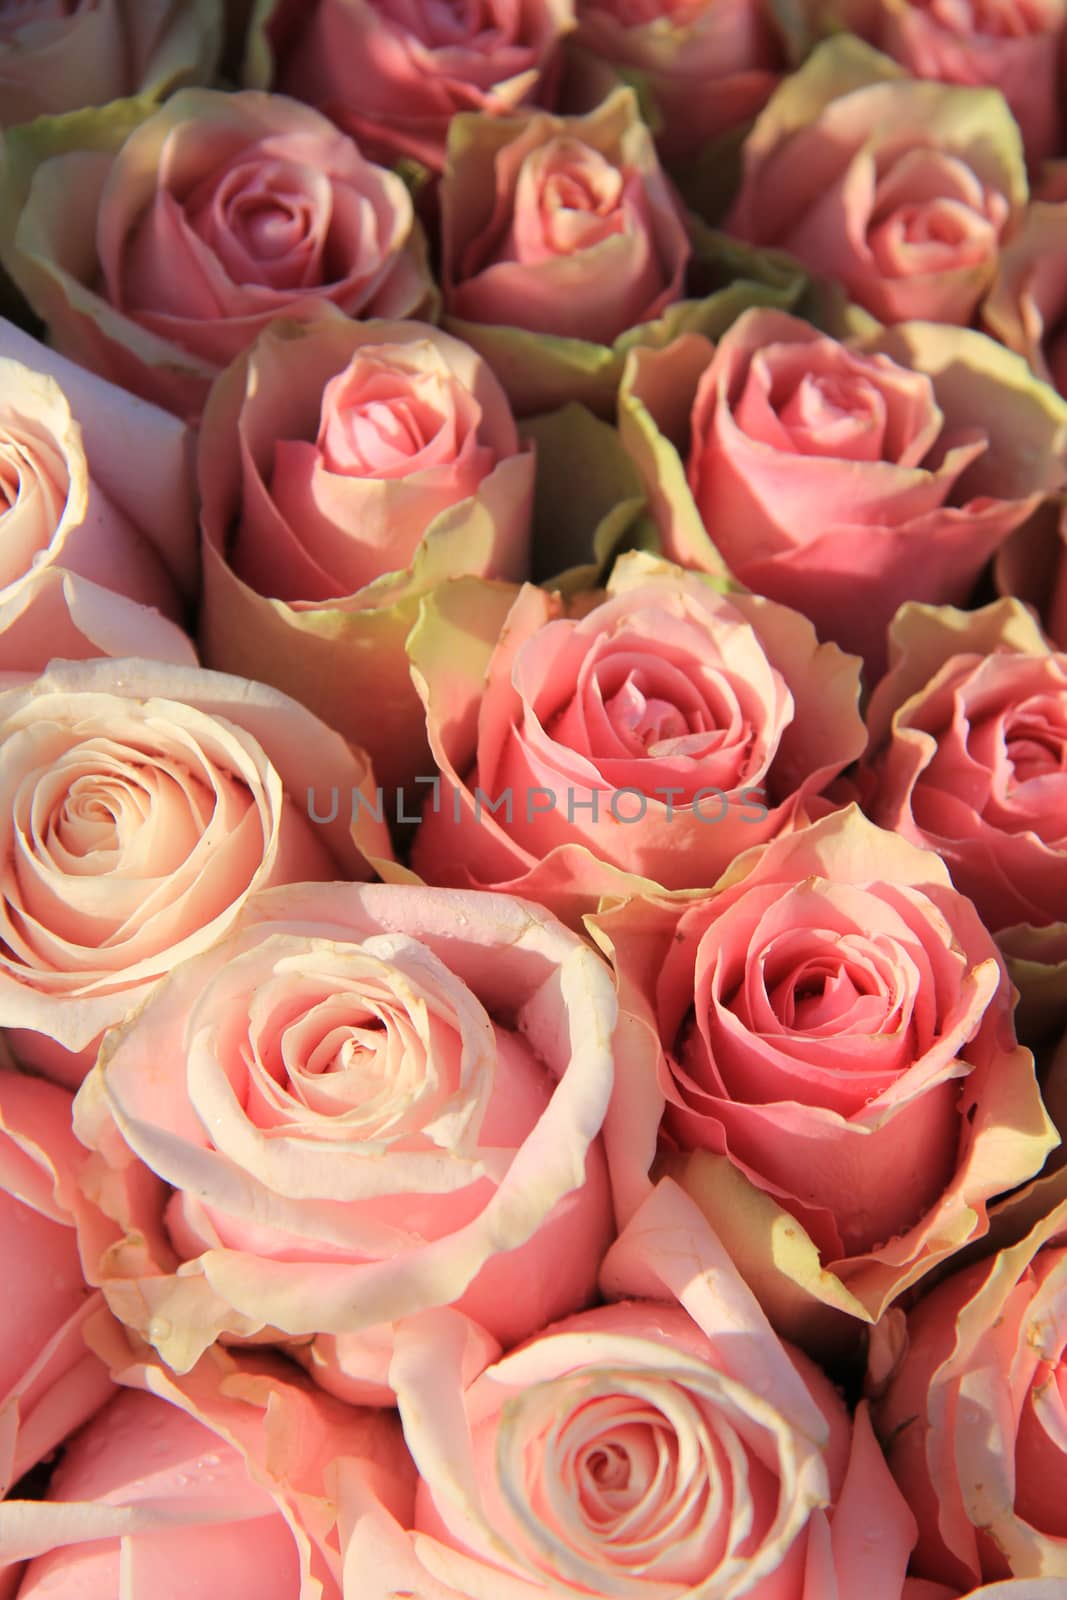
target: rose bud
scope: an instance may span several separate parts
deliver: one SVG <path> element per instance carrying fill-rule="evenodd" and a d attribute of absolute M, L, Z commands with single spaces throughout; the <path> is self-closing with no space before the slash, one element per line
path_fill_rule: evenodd
<path fill-rule="evenodd" d="M 197 669 L 126 659 L 56 664 L 34 682 L 0 693 L 0 760 L 5 866 L 0 888 L 0 1018 L 20 1059 L 73 1088 L 93 1062 L 101 1034 L 142 1001 L 152 985 L 185 956 L 207 948 L 233 925 L 249 895 L 261 887 L 306 879 L 371 876 L 368 859 L 390 856 L 387 830 L 363 805 L 352 829 L 347 811 L 332 823 L 316 826 L 305 813 L 310 752 L 319 773 L 367 801 L 374 789 L 367 760 L 295 702 L 260 684 Z"/>
<path fill-rule="evenodd" d="M 649 1189 L 650 1169 L 669 1170 L 699 1200 L 780 1330 L 813 1345 L 859 1333 L 841 1315 L 873 1323 L 896 1298 L 956 1250 L 987 1232 L 987 1203 L 1036 1174 L 1057 1138 L 1040 1101 L 1031 1053 L 1017 1045 L 1011 1025 L 1013 992 L 990 936 L 938 857 L 876 827 L 851 807 L 741 857 L 708 897 L 627 901 L 588 922 L 619 976 L 621 1008 L 634 1022 L 620 1033 L 616 1088 L 604 1133 L 619 1222 L 626 1222 Z"/>
<path fill-rule="evenodd" d="M 719 593 L 707 580 L 640 553 L 620 557 L 603 598 L 582 593 L 571 603 L 530 584 L 519 591 L 473 582 L 446 585 L 427 601 L 408 647 L 441 780 L 416 836 L 411 865 L 430 882 L 503 890 L 543 902 L 569 921 L 594 908 L 600 894 L 634 892 L 634 877 L 673 889 L 711 885 L 739 853 L 830 808 L 821 791 L 864 749 L 864 735 L 858 712 L 859 662 L 818 641 L 807 619 L 753 595 Z"/>
<path fill-rule="evenodd" d="M 1020 220 L 1028 195 L 1020 132 L 998 92 L 918 81 L 848 34 L 823 43 L 772 98 L 744 145 L 742 187 L 726 228 L 748 242 L 787 250 L 813 271 L 836 278 L 851 298 L 885 324 L 916 318 L 967 325 L 994 276 L 999 246 Z"/>
<path fill-rule="evenodd" d="M 425 773 L 428 761 L 422 709 L 411 682 L 403 646 L 425 592 L 456 573 L 521 579 L 526 574 L 534 482 L 534 454 L 521 444 L 504 392 L 478 354 L 457 340 L 417 321 L 356 323 L 335 313 L 303 328 L 273 328 L 221 377 L 211 395 L 200 437 L 199 478 L 203 507 L 205 577 L 200 641 L 208 664 L 267 681 L 292 694 L 372 754 L 377 776 L 389 787 Z M 354 679 L 371 692 L 353 695 Z"/>
<path fill-rule="evenodd" d="M 125 102 L 98 121 L 82 116 L 20 129 L 8 136 L 7 220 L 0 239 L 5 265 L 61 351 L 93 370 L 183 416 L 198 417 L 214 377 L 278 317 L 311 320 L 332 304 L 351 317 L 410 316 L 427 307 L 433 294 L 410 198 L 401 178 L 366 161 L 355 144 L 312 109 L 280 96 L 188 89 L 155 110 L 141 102 Z M 79 194 L 78 208 L 57 210 L 55 195 Z"/>
<path fill-rule="evenodd" d="M 83 1260 L 115 1312 L 178 1370 L 186 1370 L 217 1336 L 267 1340 L 327 1338 L 304 1354 L 317 1378 L 346 1396 L 387 1403 L 389 1323 L 429 1307 L 455 1305 L 505 1344 L 588 1302 L 611 1231 L 610 1198 L 598 1135 L 611 1091 L 615 1000 L 610 972 L 588 945 L 536 906 L 505 898 L 404 885 L 307 884 L 261 896 L 246 906 L 235 932 L 175 971 L 127 1024 L 110 1035 L 77 1101 L 75 1130 L 94 1153 L 85 1170 L 79 1211 Z M 146 1047 L 158 1069 L 145 1073 Z"/>
<path fill-rule="evenodd" d="M 556 83 L 558 43 L 574 27 L 573 0 L 493 0 L 472 7 L 413 4 L 408 0 L 322 0 L 310 7 L 305 0 L 264 0 L 253 17 L 246 66 L 246 80 L 263 89 L 272 85 L 317 107 L 387 163 L 408 156 L 437 172 L 443 164 L 445 143 L 452 118 L 462 111 L 504 116 L 527 102 L 545 103 Z"/>
<path fill-rule="evenodd" d="M 713 348 L 693 334 L 664 351 L 633 351 L 620 398 L 621 433 L 645 483 L 665 554 L 682 565 L 721 574 L 727 567 L 748 587 L 805 613 L 824 637 L 864 655 L 873 678 L 884 668 L 885 628 L 905 599 L 962 604 L 993 551 L 1065 480 L 1067 405 L 1028 373 L 1023 362 L 980 333 L 912 322 L 840 343 L 795 318 L 767 309 L 745 312 Z M 688 490 L 679 457 L 688 461 Z"/>

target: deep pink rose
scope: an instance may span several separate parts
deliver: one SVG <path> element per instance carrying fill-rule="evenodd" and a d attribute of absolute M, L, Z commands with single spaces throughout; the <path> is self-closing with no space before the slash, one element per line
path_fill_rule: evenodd
<path fill-rule="evenodd" d="M 95 1153 L 84 1172 L 80 1222 L 83 1259 L 116 1313 L 184 1371 L 219 1334 L 255 1339 L 328 1337 L 307 1356 L 314 1376 L 343 1394 L 385 1402 L 391 1322 L 426 1307 L 454 1304 L 507 1344 L 590 1299 L 599 1261 L 611 1237 L 610 1200 L 599 1134 L 611 1089 L 615 999 L 609 971 L 588 946 L 538 907 L 509 899 L 411 886 L 312 884 L 285 889 L 250 902 L 233 934 L 175 972 L 132 1020 L 110 1036 L 77 1102 L 76 1129 Z M 145 1072 L 146 1048 L 159 1067 Z"/>
<path fill-rule="evenodd" d="M 541 901 L 569 919 L 595 907 L 598 895 L 635 888 L 627 873 L 674 889 L 713 884 L 737 854 L 829 807 L 817 796 L 864 747 L 857 706 L 859 662 L 819 643 L 806 619 L 750 594 L 721 595 L 707 580 L 640 554 L 621 557 L 599 605 L 584 593 L 574 605 L 530 585 L 511 597 L 498 586 L 453 584 L 429 601 L 408 647 L 442 781 L 416 836 L 412 864 L 429 882 L 502 889 Z M 461 654 L 450 642 L 458 631 L 470 640 Z"/>
<path fill-rule="evenodd" d="M 143 1596 L 255 1594 L 258 1600 L 341 1600 L 335 1500 L 337 1475 L 358 1465 L 392 1515 L 410 1515 L 414 1472 L 394 1417 L 346 1407 L 311 1387 L 293 1367 L 270 1355 L 235 1360 L 216 1348 L 183 1380 L 132 1357 L 121 1338 L 94 1330 L 124 1388 L 91 1424 L 68 1443 L 43 1500 L 0 1504 L 0 1586 L 18 1600 L 111 1600 L 121 1592 Z"/>
<path fill-rule="evenodd" d="M 0 886 L 0 1020 L 21 1059 L 74 1087 L 93 1061 L 102 1031 L 119 1021 L 178 960 L 205 948 L 231 927 L 247 897 L 260 887 L 312 878 L 371 876 L 368 857 L 390 856 L 387 829 L 365 808 L 350 831 L 348 811 L 323 827 L 311 822 L 306 810 L 310 760 L 323 780 L 371 798 L 374 785 L 367 760 L 291 699 L 262 685 L 191 667 L 125 659 L 57 664 L 28 684 L 0 693 L 0 806 L 5 828 Z"/>
<path fill-rule="evenodd" d="M 387 160 L 407 155 L 439 171 L 451 118 L 463 111 L 501 116 L 532 100 L 541 100 L 555 81 L 558 43 L 575 25 L 571 0 L 436 0 L 279 0 L 264 33 L 275 59 L 274 80 L 280 89 L 316 106 Z M 256 82 L 270 81 L 258 56 L 250 63 Z"/>
<path fill-rule="evenodd" d="M 1008 1577 L 1055 1580 L 1058 1595 L 1067 1581 L 1067 1507 L 1061 1490 L 1067 1466 L 1067 1205 L 1061 1202 L 1019 1242 L 939 1283 L 906 1318 L 897 1312 L 873 1336 L 871 1382 L 879 1401 L 877 1418 L 894 1474 L 917 1519 L 920 1534 L 914 1562 L 915 1573 L 969 1592 L 969 1585 Z"/>
<path fill-rule="evenodd" d="M 726 227 L 748 242 L 787 250 L 813 271 L 838 279 L 852 299 L 886 324 L 918 318 L 967 325 L 993 277 L 1001 242 L 1019 221 L 1028 193 L 1019 131 L 998 92 L 917 81 L 848 34 L 824 42 L 772 98 L 745 144 L 742 187 Z"/>
<path fill-rule="evenodd" d="M 779 77 L 783 57 L 766 9 L 756 0 L 578 0 L 577 42 L 597 57 L 624 71 L 639 74 L 644 91 L 650 95 L 655 110 L 657 145 L 667 159 L 676 160 L 695 154 L 705 142 L 748 121 L 765 103 Z"/>
<path fill-rule="evenodd" d="M 0 9 L 0 123 L 5 127 L 90 106 L 104 106 L 123 97 L 143 94 L 161 97 L 182 83 L 210 82 L 218 63 L 222 40 L 219 0 L 6 0 Z"/>
<path fill-rule="evenodd" d="M 918 78 L 1000 90 L 1021 130 L 1029 163 L 1035 167 L 1058 150 L 1060 123 L 1060 82 L 1065 14 L 1064 0 L 847 0 L 842 4 L 826 7 Z"/>
<path fill-rule="evenodd" d="M 802 1291 L 868 1321 L 946 1256 L 986 1231 L 988 1202 L 1035 1174 L 1056 1139 L 1038 1094 L 1031 1054 L 1017 1045 L 1011 1024 L 1013 994 L 990 936 L 937 857 L 877 828 L 853 807 L 741 857 L 710 896 L 678 903 L 634 900 L 591 919 L 600 944 L 611 951 L 620 980 L 620 1004 L 636 1025 L 623 1033 L 605 1139 L 620 1221 L 626 1221 L 649 1188 L 649 1171 L 660 1157 L 698 1197 L 706 1198 L 705 1178 L 727 1163 L 746 1180 L 734 1192 L 754 1194 L 743 1210 L 712 1219 L 748 1271 L 776 1269 L 794 1278 L 786 1310 L 803 1313 Z"/>
<path fill-rule="evenodd" d="M 883 668 L 886 626 L 905 599 L 963 604 L 988 557 L 1064 478 L 1067 406 L 1028 374 L 1022 361 L 975 332 L 916 322 L 841 343 L 776 310 L 745 312 L 713 349 L 693 334 L 663 351 L 633 351 L 621 401 L 624 436 L 644 476 L 666 555 L 680 564 L 720 572 L 723 561 L 744 585 L 805 613 L 823 636 L 864 655 L 873 676 Z M 685 493 L 669 441 L 688 462 L 689 496 Z"/>
<path fill-rule="evenodd" d="M 538 112 L 501 124 L 458 123 L 441 190 L 443 254 L 442 277 L 446 312 L 463 322 L 502 325 L 606 345 L 637 324 L 652 321 L 681 296 L 690 251 L 681 204 L 659 166 L 651 136 L 630 93 L 618 92 L 586 117 L 561 118 Z"/>
<path fill-rule="evenodd" d="M 103 1312 L 103 1298 L 86 1287 L 77 1248 L 72 1207 L 77 1171 L 86 1155 L 71 1131 L 71 1098 L 62 1088 L 18 1074 L 7 1064 L 0 1065 L 0 1271 L 11 1314 L 6 1316 L 0 1354 L 0 1500 L 26 1471 L 51 1452 L 105 1402 L 113 1387 L 106 1367 L 86 1343 L 83 1331 L 90 1318 Z"/>
<path fill-rule="evenodd" d="M 345 1548 L 345 1566 L 363 1600 L 410 1594 L 441 1600 L 493 1595 L 499 1600 L 574 1600 L 593 1595 L 626 1600 L 710 1600 L 742 1593 L 758 1600 L 898 1600 L 915 1527 L 877 1446 L 864 1405 L 852 1425 L 840 1397 L 813 1362 L 778 1341 L 753 1297 L 691 1201 L 667 1182 L 649 1200 L 605 1259 L 601 1285 L 615 1302 L 555 1324 L 471 1379 L 466 1373 L 466 1330 L 449 1314 L 436 1313 L 400 1327 L 392 1372 L 409 1447 L 420 1471 L 413 1533 L 407 1533 L 366 1493 L 341 1495 L 354 1529 Z"/>
<path fill-rule="evenodd" d="M 407 317 L 428 309 L 433 291 L 409 194 L 400 177 L 367 161 L 354 142 L 316 112 L 283 96 L 188 89 L 153 111 L 139 104 L 96 140 L 84 122 L 68 118 L 43 141 L 39 129 L 20 130 L 16 155 L 19 189 L 8 201 L 13 213 L 7 266 L 60 349 L 88 367 L 183 416 L 198 416 L 214 377 L 277 318 L 312 319 L 332 304 L 351 317 Z M 82 202 L 59 223 L 56 197 L 74 190 Z"/>

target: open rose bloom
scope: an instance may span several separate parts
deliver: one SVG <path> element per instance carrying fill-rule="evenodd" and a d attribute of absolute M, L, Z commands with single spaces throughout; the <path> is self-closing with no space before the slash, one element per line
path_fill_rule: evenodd
<path fill-rule="evenodd" d="M 385 1399 L 389 1323 L 424 1308 L 454 1304 L 507 1344 L 588 1300 L 611 1232 L 610 1201 L 599 1133 L 610 1094 L 616 1005 L 609 972 L 588 946 L 536 907 L 505 899 L 408 886 L 298 885 L 250 902 L 234 935 L 176 971 L 128 1024 L 110 1035 L 77 1103 L 76 1131 L 95 1152 L 82 1181 L 81 1244 L 89 1280 L 102 1286 L 112 1309 L 182 1371 L 219 1335 L 331 1339 L 309 1358 L 326 1383 Z"/>
<path fill-rule="evenodd" d="M 442 781 L 424 815 L 411 863 L 430 882 L 507 890 L 545 903 L 570 920 L 579 910 L 595 910 L 597 897 L 660 884 L 675 888 L 712 885 L 737 854 L 830 808 L 821 791 L 864 747 L 857 705 L 860 663 L 831 645 L 821 645 L 800 615 L 750 594 L 721 594 L 708 579 L 643 555 L 622 556 L 599 605 L 584 594 L 571 615 L 562 597 L 528 585 L 518 592 L 473 582 L 448 585 L 427 603 L 408 647 Z"/>
<path fill-rule="evenodd" d="M 649 1171 L 669 1170 L 697 1197 L 736 1258 L 758 1282 L 777 1325 L 816 1345 L 840 1325 L 840 1314 L 874 1323 L 897 1297 L 949 1254 L 986 1232 L 988 1202 L 1034 1175 L 1057 1140 L 1039 1098 L 1031 1053 L 1016 1044 L 1010 1021 L 1012 992 L 990 936 L 937 857 L 871 825 L 852 807 L 741 857 L 708 897 L 628 901 L 591 919 L 599 943 L 614 956 L 623 1008 L 636 1024 L 623 1034 L 605 1139 L 619 1219 L 626 1222 L 650 1187 Z"/>

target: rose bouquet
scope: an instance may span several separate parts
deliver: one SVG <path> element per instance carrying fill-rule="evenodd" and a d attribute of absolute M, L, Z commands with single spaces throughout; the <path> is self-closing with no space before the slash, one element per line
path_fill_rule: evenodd
<path fill-rule="evenodd" d="M 1067 119 L 1067 4 L 1052 0 L 17 0 L 0 6 L 0 1256 L 0 1600 L 1067 1600 Z"/>

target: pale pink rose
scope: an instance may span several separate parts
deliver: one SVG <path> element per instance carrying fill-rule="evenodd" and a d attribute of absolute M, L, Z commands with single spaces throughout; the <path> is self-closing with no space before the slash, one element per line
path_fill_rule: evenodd
<path fill-rule="evenodd" d="M 655 109 L 657 145 L 667 159 L 676 160 L 695 154 L 704 143 L 747 122 L 763 107 L 780 75 L 782 52 L 766 9 L 756 0 L 578 0 L 577 42 L 598 58 L 626 71 L 637 74 Z"/>
<path fill-rule="evenodd" d="M 177 969 L 128 1023 L 110 1035 L 77 1101 L 75 1129 L 94 1154 L 84 1173 L 79 1211 L 83 1260 L 115 1311 L 182 1371 L 216 1338 L 332 1338 L 310 1363 L 315 1375 L 344 1394 L 389 1401 L 379 1381 L 389 1323 L 430 1306 L 455 1305 L 507 1344 L 588 1301 L 611 1229 L 606 1171 L 598 1137 L 611 1089 L 615 999 L 609 971 L 587 945 L 538 907 L 509 899 L 412 886 L 295 885 L 249 902 L 233 934 Z M 159 1067 L 145 1073 L 146 1047 Z"/>
<path fill-rule="evenodd" d="M 196 653 L 189 636 L 155 609 L 139 604 L 57 567 L 31 572 L 7 600 L 0 596 L 0 687 L 37 677 L 54 660 L 85 660 L 100 657 L 139 657 L 191 668 L 197 665 Z"/>
<path fill-rule="evenodd" d="M 6 0 L 0 10 L 0 125 L 9 126 L 85 107 L 102 105 L 132 94 L 162 95 L 182 83 L 210 81 L 217 65 L 223 36 L 218 0 L 67 0 Z"/>
<path fill-rule="evenodd" d="M 506 395 L 486 364 L 468 345 L 418 321 L 358 323 L 335 313 L 303 328 L 272 329 L 219 379 L 211 395 L 200 437 L 199 480 L 203 504 L 205 578 L 200 641 L 208 663 L 276 684 L 370 752 L 382 783 L 393 784 L 425 772 L 428 764 L 422 710 L 410 678 L 403 644 L 416 618 L 421 597 L 443 579 L 460 573 L 517 580 L 527 572 L 535 467 L 532 451 L 521 444 Z M 357 678 L 370 692 L 351 693 Z"/>
<path fill-rule="evenodd" d="M 311 1387 L 291 1366 L 270 1355 L 234 1360 L 217 1348 L 183 1380 L 133 1358 L 113 1336 L 100 1347 L 114 1362 L 123 1390 L 66 1448 L 43 1500 L 0 1503 L 0 1559 L 8 1564 L 0 1581 L 15 1582 L 6 1592 L 23 1600 L 111 1600 L 121 1592 L 143 1596 L 256 1594 L 257 1600 L 342 1600 L 334 1499 L 336 1475 L 357 1463 L 383 1503 L 403 1517 L 412 1503 L 414 1473 L 395 1417 L 343 1406 Z"/>
<path fill-rule="evenodd" d="M 552 1325 L 469 1381 L 464 1373 L 465 1328 L 445 1312 L 400 1326 L 392 1370 L 406 1438 L 420 1472 L 413 1531 L 406 1533 L 356 1480 L 341 1487 L 346 1577 L 357 1578 L 361 1600 L 404 1594 L 531 1600 L 610 1595 L 622 1600 L 715 1600 L 742 1593 L 757 1600 L 898 1600 L 915 1528 L 875 1440 L 864 1405 L 852 1425 L 838 1392 L 811 1361 L 778 1341 L 752 1295 L 692 1202 L 668 1181 L 654 1194 L 604 1260 L 602 1286 L 616 1302 Z"/>
<path fill-rule="evenodd" d="M 116 627 L 131 613 L 123 598 L 179 618 L 195 589 L 197 572 L 196 519 L 188 471 L 189 438 L 184 427 L 170 416 L 74 365 L 0 318 L 0 607 L 17 617 L 41 588 L 41 576 L 59 569 L 113 592 L 116 598 L 110 610 Z M 63 653 L 58 640 L 43 661 L 28 658 L 16 664 L 29 669 Z M 173 652 L 173 629 L 158 627 L 163 650 Z"/>
<path fill-rule="evenodd" d="M 697 1194 L 719 1157 L 746 1181 L 734 1188 L 752 1195 L 748 1218 L 723 1217 L 722 1227 L 738 1226 L 742 1267 L 753 1271 L 773 1241 L 779 1266 L 791 1273 L 805 1251 L 810 1259 L 804 1291 L 869 1322 L 949 1254 L 987 1231 L 987 1203 L 1035 1174 L 1057 1140 L 1038 1094 L 1032 1055 L 1016 1043 L 1010 1020 L 1014 995 L 991 938 L 937 856 L 884 832 L 851 807 L 741 857 L 710 896 L 678 903 L 632 901 L 590 920 L 599 942 L 614 955 L 623 1012 L 635 1019 L 616 1055 L 617 1084 L 604 1134 L 619 1220 L 625 1222 L 647 1192 L 657 1155 Z"/>
<path fill-rule="evenodd" d="M 1067 922 L 1067 654 L 1052 651 L 1029 613 L 1019 602 L 1005 601 L 973 613 L 913 606 L 903 609 L 892 629 L 895 663 L 876 691 L 868 714 L 873 736 L 862 785 L 866 808 L 877 823 L 941 854 L 959 890 L 973 900 L 987 927 L 996 934 L 1019 923 L 1043 927 Z"/>
<path fill-rule="evenodd" d="M 584 117 L 556 117 L 537 112 L 503 123 L 459 124 L 441 187 L 442 281 L 446 312 L 466 323 L 502 325 L 606 345 L 637 324 L 652 321 L 682 296 L 690 249 L 680 201 L 659 166 L 651 134 L 641 120 L 635 96 L 622 90 Z"/>
<path fill-rule="evenodd" d="M 756 310 L 745 312 L 713 348 L 693 334 L 662 351 L 633 351 L 621 398 L 624 436 L 641 465 L 666 555 L 683 565 L 721 572 L 723 563 L 748 587 L 807 614 L 821 635 L 863 655 L 873 677 L 884 668 L 885 628 L 905 599 L 962 604 L 990 556 L 1064 479 L 1063 453 L 1067 445 L 1067 405 L 1028 373 L 1022 361 L 975 332 L 916 322 L 841 343 L 783 312 Z M 688 495 L 670 447 L 688 461 Z"/>
<path fill-rule="evenodd" d="M 39 129 L 20 130 L 17 154 L 19 181 L 7 266 L 48 329 L 52 343 L 83 364 L 183 416 L 198 416 L 214 377 L 278 317 L 310 320 L 331 304 L 350 317 L 405 317 L 429 308 L 433 293 L 409 193 L 400 177 L 367 161 L 355 144 L 318 113 L 282 96 L 187 89 L 154 111 L 141 105 L 94 142 L 91 125 L 71 118 L 42 141 Z M 58 221 L 55 195 L 80 190 L 81 204 Z"/>
<path fill-rule="evenodd" d="M 826 41 L 771 99 L 744 146 L 742 186 L 726 228 L 749 243 L 785 249 L 813 271 L 836 278 L 854 300 L 885 324 L 917 318 L 967 325 L 993 278 L 1000 244 L 1019 222 L 1028 195 L 1020 133 L 998 92 L 915 80 L 848 34 Z"/>
<path fill-rule="evenodd" d="M 82 1080 L 103 1030 L 119 1021 L 177 961 L 206 948 L 231 927 L 248 896 L 261 887 L 310 878 L 370 876 L 368 858 L 390 856 L 387 830 L 366 808 L 350 834 L 348 814 L 319 827 L 305 813 L 310 761 L 319 775 L 370 798 L 374 783 L 366 760 L 295 702 L 261 685 L 193 668 L 125 659 L 55 665 L 32 683 L 0 693 L 0 809 L 4 818 L 4 869 L 0 877 L 0 1019 L 21 1058 L 72 1087 Z"/>
<path fill-rule="evenodd" d="M 872 1390 L 879 1399 L 877 1418 L 894 1474 L 918 1521 L 919 1537 L 914 1563 L 915 1573 L 969 1592 L 969 1586 L 1009 1577 L 1056 1579 L 1060 1593 L 1067 1579 L 1067 1512 L 1061 1490 L 1067 1465 L 1067 1206 L 1061 1201 L 1021 1241 L 939 1283 L 906 1317 L 897 1312 L 872 1338 Z"/>
<path fill-rule="evenodd" d="M 626 892 L 625 873 L 676 889 L 713 884 L 737 854 L 830 808 L 820 793 L 865 747 L 858 709 L 859 661 L 819 642 L 807 619 L 748 593 L 724 596 L 705 579 L 643 555 L 624 555 L 616 564 L 604 599 L 583 594 L 573 606 L 540 588 L 524 586 L 504 617 L 502 589 L 472 584 L 450 586 L 429 600 L 408 647 L 442 781 L 416 836 L 411 865 L 430 882 L 499 889 L 537 899 L 569 919 L 608 892 Z M 462 653 L 448 643 L 457 631 L 469 639 Z"/>
<path fill-rule="evenodd" d="M 0 1066 L 0 1273 L 11 1312 L 5 1319 L 0 1351 L 0 1497 L 104 1404 L 113 1387 L 106 1367 L 86 1343 L 83 1332 L 88 1320 L 103 1311 L 102 1295 L 88 1290 L 81 1268 L 71 1210 L 77 1170 L 86 1156 L 71 1130 L 71 1099 L 67 1092 L 42 1080 L 26 1077 L 4 1064 Z"/>
<path fill-rule="evenodd" d="M 1060 122 L 1060 71 L 1065 15 L 1064 0 L 858 0 L 827 8 L 918 78 L 1000 90 L 1021 130 L 1029 163 L 1034 167 L 1058 151 Z"/>
<path fill-rule="evenodd" d="M 982 324 L 993 336 L 1024 357 L 1036 375 L 1053 385 L 1061 394 L 1067 393 L 1067 161 L 1048 164 L 1043 182 L 1037 189 L 1015 236 L 1005 244 L 999 259 L 995 278 L 981 309 Z"/>
<path fill-rule="evenodd" d="M 434 0 L 323 0 L 311 7 L 303 0 L 280 0 L 260 8 L 269 20 L 257 26 L 273 60 L 273 81 L 280 89 L 316 106 L 387 160 L 411 156 L 436 171 L 441 168 L 451 118 L 463 111 L 499 117 L 532 100 L 542 101 L 555 85 L 559 42 L 574 27 L 573 0 L 478 0 L 458 6 Z M 271 68 L 257 57 L 249 63 L 255 81 L 267 84 Z"/>

